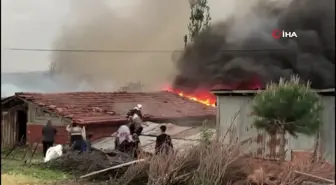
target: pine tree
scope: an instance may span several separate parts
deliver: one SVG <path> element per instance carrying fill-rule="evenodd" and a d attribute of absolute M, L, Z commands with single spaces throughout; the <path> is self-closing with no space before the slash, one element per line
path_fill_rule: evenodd
<path fill-rule="evenodd" d="M 281 79 L 279 83 L 273 83 L 268 85 L 265 90 L 261 92 L 254 98 L 252 110 L 256 118 L 254 125 L 257 129 L 262 129 L 273 135 L 274 134 L 279 134 L 280 138 L 280 149 L 279 153 L 281 162 L 285 160 L 285 134 L 288 133 L 296 138 L 298 134 L 313 135 L 318 134 L 321 123 L 321 116 L 322 107 L 319 95 L 310 89 L 310 84 L 301 84 L 298 77 L 293 77 L 288 81 Z"/>

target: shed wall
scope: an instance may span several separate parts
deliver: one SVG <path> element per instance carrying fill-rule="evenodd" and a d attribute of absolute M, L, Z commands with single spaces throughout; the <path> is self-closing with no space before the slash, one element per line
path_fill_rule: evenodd
<path fill-rule="evenodd" d="M 236 129 L 237 125 L 238 125 L 242 122 L 244 118 L 241 116 L 242 112 L 241 108 L 245 107 L 245 105 L 248 101 L 248 97 L 231 97 L 227 98 L 223 97 L 219 97 L 217 103 L 219 111 L 218 111 L 220 116 L 216 119 L 219 121 L 219 126 L 216 127 L 220 130 L 216 133 L 219 135 L 219 139 L 223 139 L 224 136 L 228 134 L 225 138 L 224 142 L 228 143 L 238 136 L 238 133 Z M 245 138 L 240 138 L 243 139 Z"/>
<path fill-rule="evenodd" d="M 266 158 L 273 158 L 270 156 L 276 154 L 279 149 L 276 142 L 277 138 L 272 138 L 267 134 L 252 127 L 253 119 L 255 119 L 251 115 L 252 96 L 218 96 L 219 101 L 218 105 L 219 114 L 217 120 L 219 121 L 218 132 L 219 136 L 223 136 L 230 126 L 233 121 L 236 129 L 233 133 L 237 136 L 239 141 L 241 142 L 249 140 L 244 148 L 245 151 Z M 335 119 L 335 114 L 334 97 L 324 96 L 322 99 L 324 107 L 323 114 L 323 126 L 321 129 L 321 145 L 323 148 L 324 155 L 328 161 L 334 162 L 335 150 L 335 135 L 334 131 Z M 316 142 L 316 137 L 311 137 L 300 135 L 298 139 L 287 135 L 288 144 L 286 146 L 289 150 L 300 151 L 312 151 Z M 291 159 L 291 152 L 287 152 L 286 159 Z M 275 145 L 277 146 L 270 146 Z"/>
<path fill-rule="evenodd" d="M 17 124 L 13 124 L 16 123 L 16 111 L 10 111 L 8 112 L 2 112 L 1 127 L 1 148 L 8 148 L 12 147 L 16 144 L 18 135 L 17 137 L 18 131 L 17 133 L 18 127 L 17 129 Z"/>
<path fill-rule="evenodd" d="M 324 157 L 329 161 L 333 163 L 335 163 L 335 97 L 324 97 L 323 100 L 324 110 L 323 115 L 323 119 L 324 123 L 321 136 L 322 136 L 321 140 L 322 148 L 323 152 L 324 150 Z"/>

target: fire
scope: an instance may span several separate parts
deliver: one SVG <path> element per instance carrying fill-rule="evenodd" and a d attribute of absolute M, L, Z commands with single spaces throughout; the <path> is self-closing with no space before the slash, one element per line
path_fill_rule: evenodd
<path fill-rule="evenodd" d="M 189 99 L 203 104 L 209 106 L 216 107 L 216 97 L 209 92 L 199 92 L 192 94 L 188 94 L 183 92 L 179 90 L 168 88 L 165 89 L 167 90 L 174 93 L 180 95 L 178 96 L 184 97 Z"/>
<path fill-rule="evenodd" d="M 216 103 L 215 105 L 216 102 L 215 98 L 210 98 L 199 96 L 198 97 L 196 96 L 189 95 L 185 94 L 182 92 L 178 93 L 179 96 L 185 97 L 191 100 L 204 104 L 208 106 L 216 107 Z"/>
<path fill-rule="evenodd" d="M 177 89 L 171 88 L 170 86 L 166 86 L 165 90 L 169 91 L 179 95 L 179 96 L 184 97 L 189 99 L 203 104 L 209 106 L 216 107 L 216 97 L 207 90 L 203 89 L 204 90 L 196 90 L 195 92 L 191 93 L 187 93 Z M 215 86 L 214 85 L 212 89 L 223 90 L 255 90 L 263 88 L 259 80 L 259 77 L 255 76 L 251 77 L 249 80 L 234 84 L 223 84 Z"/>

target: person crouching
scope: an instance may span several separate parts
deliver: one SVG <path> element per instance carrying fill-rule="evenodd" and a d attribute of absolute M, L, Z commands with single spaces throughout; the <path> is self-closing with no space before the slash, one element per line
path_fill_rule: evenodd
<path fill-rule="evenodd" d="M 70 145 L 72 150 L 79 151 L 81 152 L 83 150 L 84 144 L 84 140 L 82 135 L 83 131 L 82 128 L 75 123 L 72 123 L 72 126 L 68 125 L 66 128 L 67 132 L 71 133 L 70 134 Z"/>
<path fill-rule="evenodd" d="M 123 125 L 118 129 L 117 134 L 117 136 L 115 142 L 115 148 L 120 151 L 125 153 L 129 153 L 133 151 L 132 149 L 133 147 L 133 142 L 132 135 L 131 135 L 129 127 L 125 125 Z"/>

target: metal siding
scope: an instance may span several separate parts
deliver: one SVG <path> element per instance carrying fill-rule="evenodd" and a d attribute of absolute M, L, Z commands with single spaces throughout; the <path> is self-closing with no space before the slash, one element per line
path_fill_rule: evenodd
<path fill-rule="evenodd" d="M 323 97 L 323 104 L 324 108 L 323 115 L 323 127 L 321 133 L 321 143 L 322 147 L 323 155 L 327 160 L 333 163 L 335 163 L 335 102 L 335 97 L 328 96 L 324 96 L 326 97 Z"/>
<path fill-rule="evenodd" d="M 323 124 L 321 130 L 321 144 L 323 155 L 328 161 L 334 163 L 335 157 L 335 110 L 334 97 L 328 96 L 323 96 L 322 99 L 323 108 L 322 117 Z M 316 142 L 316 136 L 306 136 L 300 133 L 298 138 L 290 137 L 290 149 L 294 151 L 309 151 L 313 153 Z"/>
<path fill-rule="evenodd" d="M 316 136 L 307 136 L 302 134 L 298 134 L 299 137 L 298 138 L 290 137 L 290 146 L 292 150 L 305 151 L 313 151 L 316 143 Z M 326 97 L 322 97 L 322 102 L 323 108 L 322 117 L 323 125 L 321 129 L 322 138 L 324 138 L 324 136 L 322 135 L 328 134 L 330 126 L 327 124 L 330 123 L 329 116 L 332 115 L 328 112 L 330 112 L 330 105 L 328 105 L 330 102 L 330 97 L 324 96 Z"/>
<path fill-rule="evenodd" d="M 238 97 L 229 97 L 221 96 L 219 97 L 220 115 L 220 121 L 219 130 L 218 135 L 219 133 L 219 139 L 222 139 L 225 135 L 231 124 L 233 121 L 233 126 L 237 126 L 240 121 L 240 114 L 239 114 L 241 106 L 240 106 L 242 102 L 242 99 Z M 226 137 L 224 142 L 229 144 L 230 140 L 234 137 L 234 134 Z M 235 119 L 235 116 L 238 112 L 238 115 Z"/>
<path fill-rule="evenodd" d="M 263 131 L 253 128 L 253 123 L 254 119 L 252 115 L 252 101 L 253 97 L 249 96 L 219 96 L 220 116 L 220 130 L 218 133 L 222 136 L 224 135 L 232 122 L 232 120 L 238 112 L 238 115 L 233 123 L 237 129 L 238 139 L 241 142 L 247 142 L 243 145 L 242 149 L 244 153 L 248 153 L 256 157 L 272 159 L 278 159 L 279 145 L 278 147 L 279 136 L 271 136 Z M 286 152 L 286 159 L 290 158 L 290 152 Z M 286 144 L 285 150 L 289 149 L 288 144 Z M 286 141 L 288 141 L 288 137 L 286 134 Z M 227 139 L 225 142 L 229 142 Z"/>
<path fill-rule="evenodd" d="M 219 96 L 216 96 L 216 104 L 217 102 L 216 111 L 216 139 L 219 140 L 220 130 L 220 119 L 221 121 L 220 116 L 221 118 L 220 114 L 221 110 L 220 107 L 222 107 L 218 105 L 220 105 L 220 101 L 221 101 Z"/>
<path fill-rule="evenodd" d="M 297 138 L 290 136 L 290 147 L 292 150 L 307 151 L 313 151 L 315 146 L 316 140 L 316 136 L 307 136 L 302 134 L 298 134 L 298 138 Z"/>

